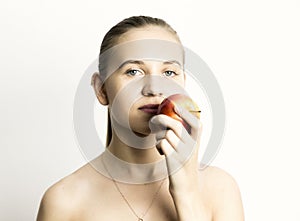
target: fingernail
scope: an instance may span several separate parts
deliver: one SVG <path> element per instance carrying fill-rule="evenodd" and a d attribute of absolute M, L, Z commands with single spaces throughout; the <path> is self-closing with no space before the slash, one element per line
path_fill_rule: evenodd
<path fill-rule="evenodd" d="M 155 124 L 156 122 L 156 118 L 154 117 L 152 117 L 150 121 L 150 122 Z"/>

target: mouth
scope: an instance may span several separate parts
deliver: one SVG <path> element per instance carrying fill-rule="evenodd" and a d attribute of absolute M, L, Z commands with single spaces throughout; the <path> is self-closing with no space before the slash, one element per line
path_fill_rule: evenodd
<path fill-rule="evenodd" d="M 146 113 L 153 114 L 157 114 L 159 104 L 149 104 L 142 106 L 138 108 L 140 110 Z"/>

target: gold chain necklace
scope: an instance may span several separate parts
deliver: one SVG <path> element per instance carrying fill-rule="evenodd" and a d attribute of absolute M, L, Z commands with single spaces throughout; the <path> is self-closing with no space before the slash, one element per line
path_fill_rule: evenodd
<path fill-rule="evenodd" d="M 130 209 L 133 213 L 138 219 L 138 221 L 143 221 L 144 216 L 146 215 L 152 206 L 155 200 L 156 199 L 161 188 L 163 183 L 164 183 L 165 179 L 160 183 L 159 187 L 155 193 L 150 204 L 144 213 L 139 216 L 138 215 L 130 204 L 129 202 L 121 191 L 118 185 L 117 186 L 117 181 L 113 178 L 106 166 L 104 162 L 103 158 L 101 155 L 101 160 L 104 167 L 106 171 L 112 180 L 116 188 L 121 195 L 124 200 Z"/>

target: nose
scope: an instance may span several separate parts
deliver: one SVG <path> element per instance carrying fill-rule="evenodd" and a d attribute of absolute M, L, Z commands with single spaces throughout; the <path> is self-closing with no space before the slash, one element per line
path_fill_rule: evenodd
<path fill-rule="evenodd" d="M 161 78 L 158 76 L 153 75 L 149 75 L 144 78 L 144 85 L 142 90 L 142 94 L 145 96 L 162 96 L 162 85 L 160 84 L 161 82 Z"/>

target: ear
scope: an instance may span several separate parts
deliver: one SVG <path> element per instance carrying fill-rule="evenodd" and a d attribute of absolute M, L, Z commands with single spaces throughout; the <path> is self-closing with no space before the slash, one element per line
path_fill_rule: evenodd
<path fill-rule="evenodd" d="M 108 105 L 108 100 L 104 83 L 102 83 L 102 81 L 98 72 L 95 72 L 92 76 L 91 80 L 91 84 L 93 87 L 97 98 L 99 102 L 103 105 Z"/>

